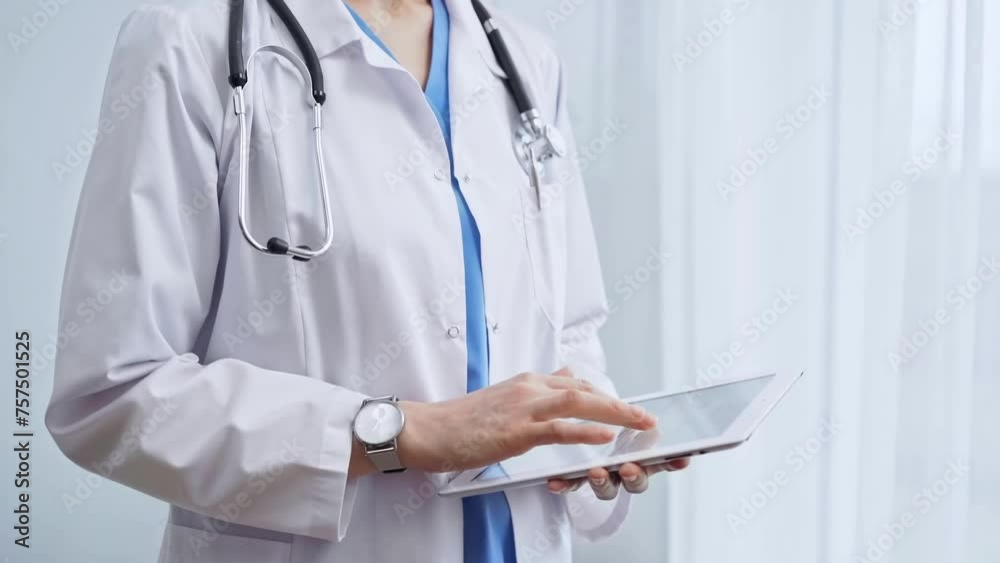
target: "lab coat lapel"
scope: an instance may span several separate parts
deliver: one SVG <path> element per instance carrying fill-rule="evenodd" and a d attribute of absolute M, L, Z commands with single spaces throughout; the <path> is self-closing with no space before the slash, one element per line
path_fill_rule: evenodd
<path fill-rule="evenodd" d="M 320 58 L 330 54 L 362 37 L 363 33 L 354 22 L 353 18 L 342 0 L 286 0 L 291 10 L 296 16 L 313 45 Z M 283 27 L 277 15 L 270 11 L 277 27 Z M 266 0 L 257 0 L 262 4 L 266 4 Z"/>

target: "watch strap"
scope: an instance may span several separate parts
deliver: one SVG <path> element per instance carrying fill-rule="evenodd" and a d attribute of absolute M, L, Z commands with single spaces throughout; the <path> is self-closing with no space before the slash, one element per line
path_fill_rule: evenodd
<path fill-rule="evenodd" d="M 406 470 L 399 458 L 396 440 L 386 444 L 365 446 L 365 453 L 377 470 L 383 473 L 398 473 Z"/>

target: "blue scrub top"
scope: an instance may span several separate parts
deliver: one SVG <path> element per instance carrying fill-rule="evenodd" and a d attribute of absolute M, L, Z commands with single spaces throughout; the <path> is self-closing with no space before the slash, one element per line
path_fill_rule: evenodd
<path fill-rule="evenodd" d="M 479 232 L 474 218 L 466 202 L 455 174 L 452 153 L 448 67 L 450 20 L 444 0 L 432 0 L 433 11 L 432 52 L 429 75 L 424 92 L 441 128 L 451 163 L 452 186 L 460 217 L 465 275 L 467 366 L 467 391 L 471 392 L 489 385 L 489 348 L 485 309 Z M 504 492 L 463 498 L 464 563 L 516 563 L 513 527 L 508 503 Z M 352 15 L 364 33 L 392 57 L 391 52 L 366 23 L 347 5 Z M 499 471 L 495 465 L 491 470 Z"/>

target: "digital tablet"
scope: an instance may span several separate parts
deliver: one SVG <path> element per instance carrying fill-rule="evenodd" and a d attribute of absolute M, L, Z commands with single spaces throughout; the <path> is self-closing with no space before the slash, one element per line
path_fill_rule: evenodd
<path fill-rule="evenodd" d="M 528 452 L 487 468 L 461 472 L 438 491 L 441 496 L 463 497 L 522 487 L 544 484 L 551 478 L 571 479 L 585 476 L 592 467 L 604 467 L 614 471 L 625 463 L 631 462 L 646 465 L 733 448 L 747 441 L 762 421 L 803 373 L 790 372 L 748 378 L 692 390 L 672 393 L 660 393 L 627 399 L 629 403 L 640 405 L 658 418 L 657 426 L 650 430 L 642 431 L 619 427 L 616 439 L 605 445 L 549 445 L 534 448 Z"/>

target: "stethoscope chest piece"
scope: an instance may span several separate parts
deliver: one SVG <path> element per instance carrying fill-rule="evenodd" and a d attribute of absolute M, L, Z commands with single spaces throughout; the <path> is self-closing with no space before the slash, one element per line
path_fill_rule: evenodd
<path fill-rule="evenodd" d="M 529 177 L 531 184 L 540 202 L 542 184 L 545 177 L 545 164 L 552 159 L 565 157 L 567 153 L 566 143 L 564 138 L 558 129 L 552 125 L 543 123 L 538 114 L 537 109 L 521 114 L 521 124 L 518 128 L 513 138 L 514 153 L 525 172 Z"/>

